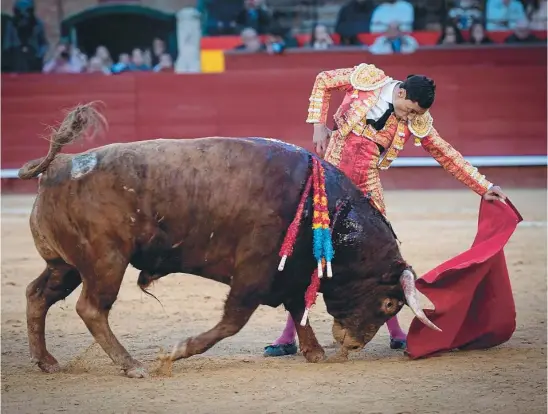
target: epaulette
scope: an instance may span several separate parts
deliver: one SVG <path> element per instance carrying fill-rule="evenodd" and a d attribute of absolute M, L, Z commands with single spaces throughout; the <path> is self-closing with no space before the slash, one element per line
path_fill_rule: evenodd
<path fill-rule="evenodd" d="M 428 111 L 422 115 L 415 116 L 412 120 L 408 122 L 408 127 L 410 131 L 415 137 L 419 138 L 423 138 L 429 135 L 431 131 L 433 124 L 433 119 Z"/>
<path fill-rule="evenodd" d="M 382 70 L 371 64 L 362 63 L 356 67 L 350 76 L 350 82 L 353 88 L 362 91 L 371 91 L 380 88 L 392 80 L 392 78 L 387 76 Z"/>

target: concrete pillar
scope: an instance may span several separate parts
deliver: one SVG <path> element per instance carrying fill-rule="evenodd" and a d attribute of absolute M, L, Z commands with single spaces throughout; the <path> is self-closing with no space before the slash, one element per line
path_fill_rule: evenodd
<path fill-rule="evenodd" d="M 179 10 L 176 14 L 176 25 L 178 49 L 178 56 L 175 63 L 175 73 L 199 73 L 201 70 L 200 46 L 201 36 L 201 22 L 199 10 L 190 7 Z"/>

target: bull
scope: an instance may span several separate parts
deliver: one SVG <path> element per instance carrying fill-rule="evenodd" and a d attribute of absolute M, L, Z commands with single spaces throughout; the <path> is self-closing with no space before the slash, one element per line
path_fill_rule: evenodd
<path fill-rule="evenodd" d="M 312 252 L 311 203 L 305 209 L 303 223 L 291 257 L 281 273 L 277 269 L 280 244 L 293 217 L 310 170 L 313 154 L 299 147 L 272 139 L 211 137 L 186 140 L 163 139 L 105 145 L 79 154 L 61 154 L 62 147 L 90 134 L 100 132 L 108 125 L 104 117 L 92 103 L 75 107 L 52 133 L 48 155 L 27 163 L 18 171 L 21 179 L 39 178 L 38 192 L 30 217 L 30 228 L 37 250 L 47 267 L 26 289 L 28 338 L 31 357 L 43 372 L 57 372 L 60 368 L 58 362 L 47 350 L 45 340 L 45 322 L 48 309 L 83 284 L 75 309 L 95 340 L 115 363 L 131 378 L 147 377 L 145 367 L 130 355 L 111 330 L 107 316 L 117 297 L 126 269 L 130 264 L 140 271 L 137 283 L 143 290 L 152 282 L 171 273 L 190 273 L 231 286 L 221 320 L 211 330 L 176 343 L 170 356 L 171 362 L 203 353 L 225 338 L 235 335 L 243 328 L 259 305 L 275 307 L 283 304 L 297 322 L 301 319 L 305 309 L 304 294 L 316 265 Z M 329 313 L 333 318 L 333 336 L 344 352 L 363 348 L 387 320 L 397 314 L 406 303 L 429 328 L 438 329 L 426 316 L 418 304 L 414 273 L 402 257 L 395 236 L 386 220 L 352 182 L 337 168 L 323 161 L 335 254 L 332 266 L 334 277 L 322 280 L 320 289 Z M 300 349 L 308 362 L 324 360 L 325 354 L 308 322 L 297 327 Z"/>

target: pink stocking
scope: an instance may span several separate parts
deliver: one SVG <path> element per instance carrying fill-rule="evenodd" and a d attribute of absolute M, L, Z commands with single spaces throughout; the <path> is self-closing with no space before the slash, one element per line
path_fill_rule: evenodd
<path fill-rule="evenodd" d="M 294 322 L 291 316 L 291 314 L 288 314 L 286 325 L 281 335 L 277 340 L 273 342 L 273 345 L 283 345 L 292 343 L 295 339 L 296 331 Z"/>
<path fill-rule="evenodd" d="M 396 315 L 386 322 L 387 327 L 389 331 L 391 338 L 396 339 L 405 340 L 407 336 L 403 331 L 400 326 Z"/>

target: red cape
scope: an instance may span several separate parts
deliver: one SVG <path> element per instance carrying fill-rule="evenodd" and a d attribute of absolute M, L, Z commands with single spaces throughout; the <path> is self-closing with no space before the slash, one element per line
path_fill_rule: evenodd
<path fill-rule="evenodd" d="M 518 225 L 523 219 L 509 200 L 505 203 L 498 201 L 490 202 L 482 200 L 480 206 L 477 235 L 470 249 L 438 266 L 416 281 L 417 289 L 433 303 L 435 310 L 425 309 L 425 314 L 444 332 L 437 332 L 427 327 L 415 318 L 411 324 L 407 340 L 407 354 L 412 359 L 431 356 L 438 353 L 457 349 L 482 349 L 492 347 L 503 343 L 510 339 L 516 327 L 516 311 L 503 249 Z"/>

